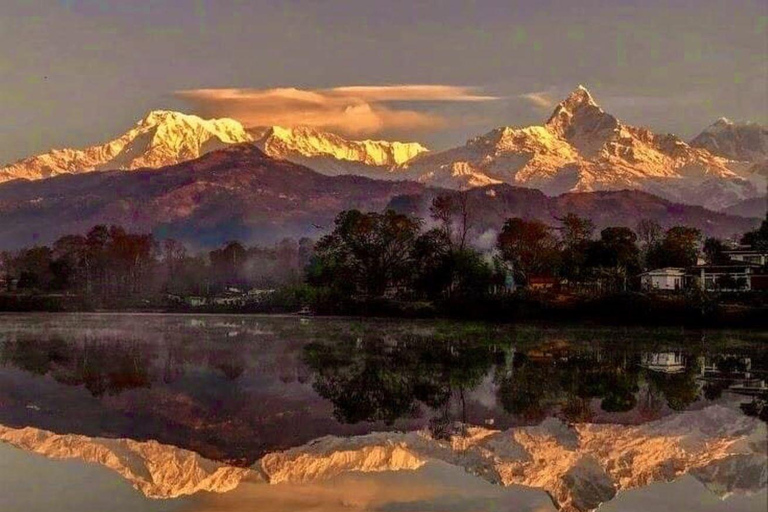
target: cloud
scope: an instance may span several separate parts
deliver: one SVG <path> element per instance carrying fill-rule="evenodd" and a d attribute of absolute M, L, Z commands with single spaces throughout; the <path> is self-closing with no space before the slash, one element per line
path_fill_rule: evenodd
<path fill-rule="evenodd" d="M 188 102 L 201 114 L 208 117 L 230 117 L 238 120 L 248 127 L 277 125 L 284 126 L 306 126 L 333 131 L 349 135 L 367 135 L 390 131 L 435 131 L 443 128 L 449 123 L 447 119 L 429 108 L 428 104 L 435 102 L 469 102 L 490 101 L 497 98 L 475 94 L 473 88 L 443 85 L 391 85 L 387 86 L 351 86 L 312 90 L 289 88 L 259 89 L 201 89 L 177 91 L 176 96 Z M 407 108 L 401 103 L 421 103 L 421 109 Z"/>
<path fill-rule="evenodd" d="M 553 108 L 556 104 L 556 100 L 552 96 L 551 91 L 539 91 L 535 92 L 532 92 L 519 95 L 518 97 L 530 103 L 539 109 L 546 110 Z"/>

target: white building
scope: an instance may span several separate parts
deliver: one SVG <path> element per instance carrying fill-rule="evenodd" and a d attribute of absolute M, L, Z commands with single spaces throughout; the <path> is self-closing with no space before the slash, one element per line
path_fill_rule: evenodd
<path fill-rule="evenodd" d="M 740 263 L 760 265 L 762 266 L 768 264 L 768 252 L 755 250 L 748 246 L 740 246 L 739 248 L 730 250 L 723 251 L 725 255 L 729 257 L 731 261 Z"/>
<path fill-rule="evenodd" d="M 646 291 L 655 290 L 679 290 L 683 288 L 685 284 L 686 270 L 682 268 L 667 267 L 665 268 L 650 270 L 640 274 L 641 282 L 641 288 Z"/>
<path fill-rule="evenodd" d="M 667 352 L 662 352 L 642 353 L 640 366 L 652 371 L 671 374 L 684 372 L 686 367 L 684 355 L 678 351 L 671 351 Z"/>
<path fill-rule="evenodd" d="M 759 270 L 759 266 L 755 264 L 743 264 L 735 265 L 703 265 L 690 268 L 689 273 L 698 283 L 699 287 L 708 290 L 735 291 L 747 291 L 752 290 L 752 279 L 756 270 Z"/>

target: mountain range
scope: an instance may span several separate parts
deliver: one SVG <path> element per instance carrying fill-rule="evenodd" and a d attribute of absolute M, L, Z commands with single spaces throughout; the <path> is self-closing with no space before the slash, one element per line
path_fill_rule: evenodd
<path fill-rule="evenodd" d="M 502 127 L 470 140 L 463 146 L 418 157 L 405 164 L 403 176 L 430 184 L 453 188 L 473 187 L 495 183 L 505 183 L 539 189 L 549 195 L 576 192 L 630 189 L 646 191 L 673 201 L 707 206 L 712 209 L 727 207 L 739 201 L 761 195 L 765 189 L 765 174 L 753 172 L 751 162 L 736 162 L 697 147 L 692 147 L 673 134 L 658 135 L 647 129 L 625 125 L 598 105 L 586 88 L 580 86 L 556 107 L 544 125 L 520 128 Z"/>
<path fill-rule="evenodd" d="M 768 174 L 765 127 L 720 119 L 688 144 L 674 135 L 658 135 L 649 130 L 626 125 L 600 107 L 589 92 L 581 85 L 556 107 L 547 121 L 539 126 L 498 128 L 472 139 L 462 146 L 434 153 L 419 143 L 348 139 L 308 127 L 245 127 L 234 119 L 207 119 L 162 109 L 151 112 L 126 133 L 103 144 L 83 149 L 61 149 L 24 159 L 0 168 L 0 247 L 7 248 L 52 239 L 65 233 L 82 231 L 97 223 L 120 223 L 136 229 L 150 230 L 206 246 L 236 237 L 248 241 L 267 241 L 286 236 L 313 236 L 327 229 L 338 211 L 348 208 L 377 210 L 387 206 L 425 216 L 432 196 L 466 188 L 479 205 L 474 235 L 497 228 L 509 215 L 522 215 L 551 223 L 568 211 L 593 218 L 598 227 L 621 224 L 633 227 L 639 218 L 652 218 L 664 225 L 679 223 L 694 225 L 710 235 L 729 236 L 751 229 L 766 210 L 765 181 Z M 695 205 L 700 205 L 732 215 L 717 214 Z"/>
<path fill-rule="evenodd" d="M 23 159 L 0 169 L 0 182 L 16 179 L 38 180 L 64 174 L 76 174 L 94 171 L 119 169 L 130 170 L 149 167 L 156 168 L 194 159 L 204 154 L 230 144 L 250 141 L 251 137 L 239 122 L 231 119 L 205 120 L 199 117 L 171 111 L 157 110 L 151 112 L 126 133 L 106 143 L 82 149 L 55 149 L 47 153 Z"/>
<path fill-rule="evenodd" d="M 84 232 L 95 224 L 119 224 L 131 229 L 179 239 L 195 247 L 210 247 L 236 238 L 249 243 L 270 243 L 286 237 L 317 236 L 329 231 L 338 212 L 352 208 L 377 212 L 387 207 L 426 217 L 430 200 L 438 194 L 457 193 L 412 181 L 378 180 L 352 175 L 326 176 L 301 165 L 268 156 L 252 143 L 243 143 L 208 153 L 197 159 L 157 169 L 94 172 L 66 175 L 38 181 L 16 180 L 0 185 L 0 247 L 7 249 L 50 242 L 65 234 Z M 558 217 L 569 211 L 592 218 L 599 228 L 608 225 L 634 226 L 640 218 L 652 218 L 665 225 L 679 223 L 698 227 L 709 235 L 726 236 L 738 234 L 754 228 L 760 221 L 717 213 L 698 206 L 677 204 L 640 191 L 609 191 L 593 193 L 570 193 L 551 198 L 537 190 L 498 184 L 470 191 L 476 214 L 473 221 L 473 236 L 482 237 L 489 230 L 498 229 L 507 217 L 518 215 L 555 224 Z"/>
<path fill-rule="evenodd" d="M 305 484 L 352 472 L 416 471 L 431 462 L 440 461 L 466 470 L 470 474 L 499 486 L 524 486 L 545 491 L 559 510 L 566 512 L 588 512 L 615 498 L 622 491 L 675 480 L 687 475 L 702 483 L 711 492 L 725 500 L 732 495 L 749 495 L 764 491 L 768 478 L 765 450 L 766 424 L 718 404 L 702 409 L 669 416 L 641 425 L 575 423 L 570 426 L 552 417 L 535 426 L 513 428 L 503 431 L 467 426 L 463 434 L 452 435 L 447 439 L 436 439 L 426 431 L 399 433 L 381 432 L 351 437 L 326 436 L 288 450 L 269 453 L 247 468 L 234 467 L 204 458 L 192 451 L 152 441 L 142 442 L 126 439 L 110 439 L 56 433 L 31 427 L 17 429 L 0 425 L 0 441 L 50 459 L 77 459 L 103 466 L 119 474 L 147 497 L 168 498 L 193 495 L 200 492 L 225 493 L 249 482 L 258 485 Z"/>
<path fill-rule="evenodd" d="M 246 128 L 239 122 L 228 118 L 208 120 L 195 116 L 172 111 L 157 110 L 149 113 L 126 133 L 108 142 L 82 149 L 55 149 L 43 154 L 26 158 L 0 168 L 0 183 L 15 179 L 38 180 L 64 174 L 77 174 L 105 170 L 132 170 L 144 168 L 159 168 L 194 159 L 212 151 L 234 144 L 250 142 L 270 156 L 306 165 L 324 174 L 384 175 L 391 169 L 429 150 L 420 144 L 374 140 L 348 140 L 335 134 L 305 127 L 286 128 L 278 126 Z"/>

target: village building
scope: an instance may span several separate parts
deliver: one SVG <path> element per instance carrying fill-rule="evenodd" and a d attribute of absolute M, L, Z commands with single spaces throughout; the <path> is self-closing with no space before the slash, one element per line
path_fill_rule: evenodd
<path fill-rule="evenodd" d="M 651 371 L 670 374 L 680 373 L 686 370 L 686 365 L 685 356 L 679 351 L 668 351 L 666 352 L 648 352 L 642 354 L 640 366 Z"/>
<path fill-rule="evenodd" d="M 759 251 L 747 245 L 743 245 L 734 249 L 723 251 L 723 254 L 730 258 L 730 260 L 734 262 L 764 266 L 768 264 L 768 251 Z"/>
<path fill-rule="evenodd" d="M 748 291 L 752 290 L 753 278 L 760 269 L 760 265 L 754 264 L 730 264 L 728 265 L 701 265 L 689 268 L 688 273 L 692 281 L 696 283 L 701 289 L 707 290 L 730 291 Z"/>
<path fill-rule="evenodd" d="M 686 284 L 686 268 L 667 267 L 648 271 L 640 274 L 640 279 L 641 287 L 644 291 L 663 290 L 669 291 L 680 290 L 684 288 Z"/>

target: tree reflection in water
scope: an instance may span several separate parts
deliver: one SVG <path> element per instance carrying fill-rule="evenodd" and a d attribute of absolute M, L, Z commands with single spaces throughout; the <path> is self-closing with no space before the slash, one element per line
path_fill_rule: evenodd
<path fill-rule="evenodd" d="M 430 336 L 407 335 L 391 338 L 372 336 L 311 343 L 304 348 L 304 361 L 314 373 L 313 385 L 318 394 L 332 402 L 336 419 L 346 423 L 383 421 L 390 424 L 401 418 L 411 418 L 428 414 L 433 432 L 443 435 L 454 421 L 467 422 L 467 396 L 490 374 L 494 386 L 497 406 L 520 422 L 531 424 L 555 414 L 570 423 L 594 421 L 596 413 L 604 414 L 636 412 L 632 421 L 643 421 L 659 417 L 665 410 L 682 411 L 698 400 L 719 398 L 707 392 L 707 385 L 696 380 L 700 372 L 696 350 L 686 353 L 687 366 L 684 371 L 672 374 L 640 368 L 641 353 L 631 348 L 604 350 L 598 342 L 589 347 L 563 342 L 552 342 L 526 350 L 516 350 L 512 342 L 504 344 L 481 341 L 435 339 Z"/>
<path fill-rule="evenodd" d="M 334 343 L 311 343 L 304 348 L 304 361 L 315 373 L 313 385 L 318 394 L 334 403 L 334 415 L 339 421 L 349 423 L 383 421 L 390 425 L 397 419 L 417 416 L 420 411 L 419 403 L 441 413 L 433 418 L 433 430 L 439 434 L 447 426 L 451 398 L 457 394 L 462 407 L 461 415 L 466 421 L 466 408 L 465 393 L 479 384 L 495 362 L 504 353 L 496 345 L 474 344 L 459 340 L 436 343 L 432 337 L 405 335 L 394 340 L 381 337 L 373 337 L 366 339 L 348 337 Z"/>
<path fill-rule="evenodd" d="M 656 341 L 635 331 L 555 329 L 464 324 L 360 322 L 341 320 L 298 322 L 293 319 L 270 319 L 263 328 L 246 319 L 211 320 L 216 324 L 199 327 L 174 318 L 148 321 L 146 328 L 81 328 L 71 331 L 38 329 L 0 334 L 0 415 L 9 425 L 28 425 L 95 436 L 152 439 L 198 451 L 207 457 L 247 464 L 265 452 L 290 447 L 324 435 L 356 435 L 373 431 L 429 427 L 436 436 L 447 436 L 463 425 L 493 424 L 495 429 L 539 422 L 550 415 L 570 423 L 593 422 L 633 423 L 653 420 L 702 400 L 732 400 L 727 388 L 745 373 L 741 364 L 749 355 L 754 373 L 768 366 L 762 345 L 737 344 L 732 353 L 689 336 Z M 640 367 L 643 351 L 672 351 L 684 346 L 685 368 L 677 373 L 656 372 Z M 717 380 L 702 379 L 698 361 L 701 355 L 707 356 L 703 371 L 717 366 Z M 756 401 L 744 412 L 765 417 L 764 403 Z"/>
<path fill-rule="evenodd" d="M 83 385 L 95 397 L 100 397 L 106 394 L 112 396 L 118 395 L 125 390 L 139 388 L 149 388 L 151 384 L 149 372 L 150 364 L 150 356 L 142 344 L 128 340 L 121 343 L 104 343 L 97 340 L 90 340 L 78 343 L 54 337 L 42 339 L 17 339 L 1 344 L 0 361 L 39 375 L 50 375 L 59 383 L 76 386 Z"/>

